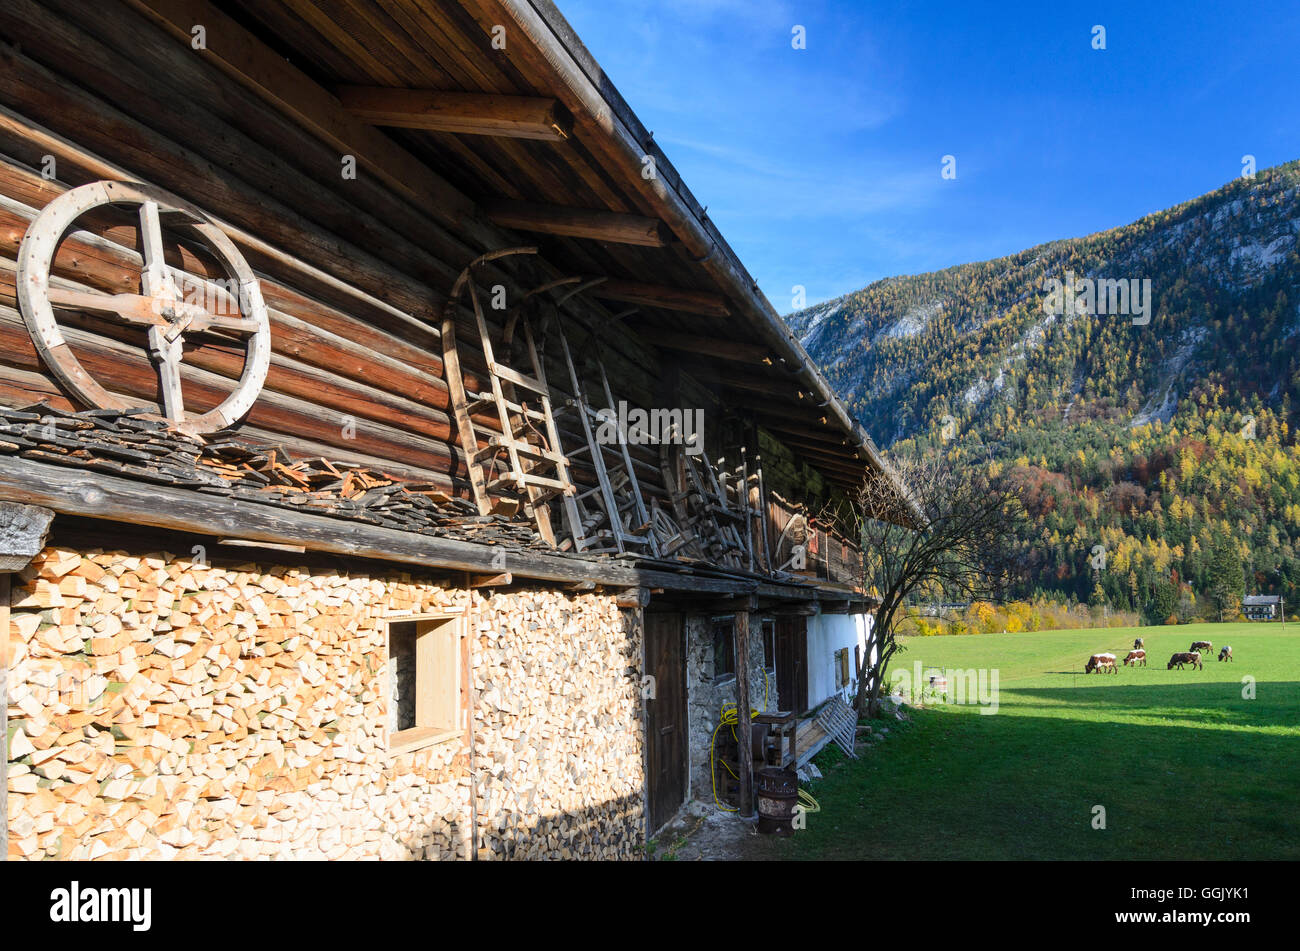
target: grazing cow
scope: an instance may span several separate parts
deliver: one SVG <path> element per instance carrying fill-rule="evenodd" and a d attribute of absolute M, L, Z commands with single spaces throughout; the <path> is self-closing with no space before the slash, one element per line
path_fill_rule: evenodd
<path fill-rule="evenodd" d="M 1176 666 L 1181 670 L 1186 663 L 1198 669 L 1202 668 L 1201 656 L 1199 652 L 1195 651 L 1176 653 L 1172 655 L 1166 669 L 1172 669 Z"/>
<path fill-rule="evenodd" d="M 1133 646 L 1134 650 L 1140 650 L 1144 648 L 1144 639 L 1140 637 L 1135 638 Z"/>
<path fill-rule="evenodd" d="M 1189 651 L 1197 652 L 1202 651 L 1208 652 L 1212 651 L 1212 643 L 1208 641 L 1197 641 L 1192 643 Z"/>
<path fill-rule="evenodd" d="M 1218 661 L 1232 661 L 1233 659 L 1231 646 L 1226 645 L 1221 648 L 1218 657 Z"/>
<path fill-rule="evenodd" d="M 1095 671 L 1116 673 L 1116 655 L 1109 653 L 1098 653 L 1091 656 L 1085 667 L 1085 674 Z"/>
<path fill-rule="evenodd" d="M 1147 662 L 1146 657 L 1146 653 L 1144 649 L 1134 649 L 1129 652 L 1123 662 L 1125 666 L 1136 666 L 1140 663 L 1142 666 L 1146 666 Z"/>

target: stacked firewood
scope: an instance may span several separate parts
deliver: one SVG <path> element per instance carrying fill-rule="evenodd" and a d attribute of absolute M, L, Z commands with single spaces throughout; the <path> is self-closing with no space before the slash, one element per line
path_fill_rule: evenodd
<path fill-rule="evenodd" d="M 163 552 L 51 547 L 12 579 L 10 626 L 8 786 L 9 859 L 469 858 L 476 838 L 481 859 L 635 858 L 644 838 L 640 629 L 612 596 L 536 589 L 473 591 L 444 588 L 404 572 L 317 573 L 288 565 L 220 567 Z M 388 624 L 426 613 L 465 617 L 475 756 L 465 734 L 406 753 L 393 749 Z"/>
<path fill-rule="evenodd" d="M 472 501 L 450 495 L 433 484 L 404 481 L 370 467 L 318 458 L 294 460 L 282 447 L 255 445 L 226 430 L 203 440 L 175 432 L 163 421 L 146 415 L 146 410 L 66 412 L 43 403 L 17 410 L 0 409 L 0 454 L 13 454 L 39 461 L 306 511 L 400 530 L 517 547 L 546 547 L 529 522 L 494 514 L 481 517 Z"/>

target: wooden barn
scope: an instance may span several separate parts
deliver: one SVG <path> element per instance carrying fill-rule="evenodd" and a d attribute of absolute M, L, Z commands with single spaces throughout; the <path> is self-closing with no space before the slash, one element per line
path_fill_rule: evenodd
<path fill-rule="evenodd" d="M 0 608 L 6 625 L 6 847 L 9 858 L 632 858 L 690 796 L 710 801 L 709 742 L 724 704 L 770 712 L 807 706 L 807 618 L 863 615 L 873 606 L 855 582 L 853 532 L 790 522 L 864 480 L 894 477 L 657 146 L 549 0 L 4 0 L 0 15 Z M 753 735 L 737 732 L 737 805 L 752 811 Z"/>

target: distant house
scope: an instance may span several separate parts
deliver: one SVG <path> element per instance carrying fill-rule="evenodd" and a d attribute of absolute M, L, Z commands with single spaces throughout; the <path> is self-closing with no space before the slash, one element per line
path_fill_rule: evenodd
<path fill-rule="evenodd" d="M 1243 598 L 1242 607 L 1243 613 L 1248 620 L 1255 621 L 1277 621 L 1283 619 L 1284 601 L 1279 595 L 1248 595 Z"/>
<path fill-rule="evenodd" d="M 917 613 L 922 616 L 940 618 L 961 614 L 970 608 L 970 602 L 934 602 L 917 606 Z"/>

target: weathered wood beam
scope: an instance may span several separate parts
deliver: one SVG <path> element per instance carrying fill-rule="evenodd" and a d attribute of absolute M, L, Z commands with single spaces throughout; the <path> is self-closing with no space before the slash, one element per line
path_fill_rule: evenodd
<path fill-rule="evenodd" d="M 782 604 L 774 607 L 770 610 L 770 614 L 782 616 L 814 616 L 817 612 L 816 605 L 812 602 L 803 603 L 795 602 L 796 603 Z"/>
<path fill-rule="evenodd" d="M 798 400 L 801 389 L 788 379 L 780 379 L 730 372 L 726 366 L 716 367 L 711 372 L 709 368 L 696 365 L 690 368 L 693 375 L 703 381 L 713 381 L 721 384 L 727 388 L 745 393 L 753 393 L 778 397 L 788 402 L 793 402 Z M 752 398 L 743 398 L 737 401 L 745 405 L 752 405 Z"/>
<path fill-rule="evenodd" d="M 597 298 L 620 301 L 640 305 L 716 317 L 725 317 L 731 314 L 725 298 L 715 293 L 696 291 L 624 280 L 610 279 L 593 288 L 590 293 Z"/>
<path fill-rule="evenodd" d="M 842 450 L 847 454 L 852 454 L 857 447 L 851 443 L 846 435 L 823 426 L 818 426 L 815 422 L 810 420 L 801 424 L 797 422 L 768 420 L 762 412 L 758 416 L 765 429 L 769 430 L 772 434 L 781 436 L 790 435 L 797 437 L 805 442 L 811 442 L 825 446 L 833 451 Z"/>
<path fill-rule="evenodd" d="M 735 613 L 733 642 L 735 655 L 736 697 L 738 722 L 737 730 L 739 787 L 738 813 L 743 819 L 753 816 L 753 768 L 749 663 L 750 612 L 751 602 L 747 600 L 743 608 Z"/>
<path fill-rule="evenodd" d="M 0 499 L 42 506 L 60 513 L 202 535 L 302 545 L 307 550 L 398 563 L 434 569 L 500 574 L 500 547 L 402 531 L 154 484 L 0 455 Z M 612 559 L 587 560 L 527 550 L 507 551 L 508 569 L 515 576 L 562 583 L 586 579 L 615 587 L 640 587 L 722 594 L 756 593 L 777 598 L 807 598 L 807 588 L 742 579 L 670 572 L 626 566 Z"/>
<path fill-rule="evenodd" d="M 645 334 L 653 345 L 660 348 L 706 356 L 729 361 L 747 364 L 760 364 L 770 357 L 771 349 L 763 345 L 736 340 L 729 340 L 701 335 L 666 331 L 656 331 Z"/>
<path fill-rule="evenodd" d="M 672 242 L 671 233 L 656 219 L 610 211 L 581 209 L 558 205 L 502 200 L 494 200 L 484 203 L 484 211 L 491 222 L 504 228 L 649 247 L 666 247 Z"/>
<path fill-rule="evenodd" d="M 335 90 L 340 102 L 355 118 L 374 125 L 464 134 L 557 141 L 567 140 L 572 132 L 572 117 L 555 99 L 465 92 L 344 85 Z"/>
<path fill-rule="evenodd" d="M 648 605 L 651 595 L 650 589 L 641 587 L 624 590 L 616 596 L 616 604 L 621 609 L 642 610 Z"/>

